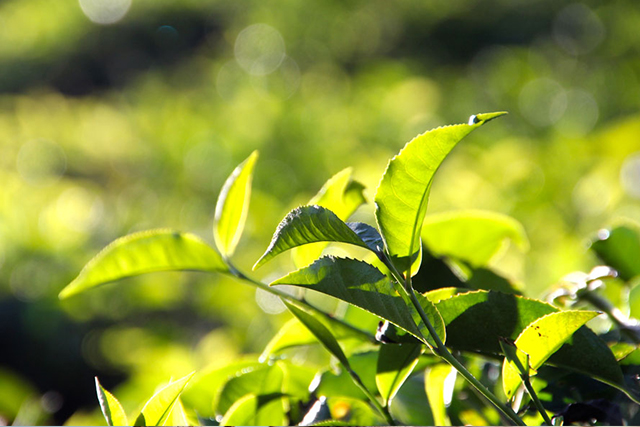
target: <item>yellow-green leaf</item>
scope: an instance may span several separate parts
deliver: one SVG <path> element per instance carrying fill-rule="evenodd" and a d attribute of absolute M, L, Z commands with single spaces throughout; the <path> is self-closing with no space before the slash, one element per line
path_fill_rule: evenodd
<path fill-rule="evenodd" d="M 161 426 L 165 424 L 179 397 L 188 383 L 195 373 L 195 372 L 180 379 L 170 383 L 155 393 L 147 402 L 143 408 L 135 423 L 136 426 Z"/>
<path fill-rule="evenodd" d="M 452 425 L 446 411 L 447 404 L 450 403 L 453 391 L 453 387 L 455 382 L 455 371 L 450 365 L 441 363 L 428 367 L 425 373 L 425 389 L 433 417 L 434 421 L 434 425 L 441 426 Z"/>
<path fill-rule="evenodd" d="M 128 422 L 126 414 L 120 402 L 108 391 L 102 387 L 97 377 L 95 379 L 97 394 L 102 412 L 109 426 L 127 426 Z"/>
<path fill-rule="evenodd" d="M 228 272 L 227 266 L 219 253 L 193 234 L 163 229 L 135 233 L 119 238 L 106 247 L 87 264 L 80 273 L 60 294 L 59 298 L 66 298 L 93 287 L 120 279 L 147 273 L 163 271 L 188 270 L 210 272 Z"/>
<path fill-rule="evenodd" d="M 250 199 L 253 171 L 258 155 L 258 151 L 254 151 L 249 157 L 236 168 L 226 181 L 223 186 L 216 205 L 215 212 L 213 233 L 216 245 L 222 254 L 227 258 L 232 256 L 239 241 L 243 230 L 248 212 Z"/>
<path fill-rule="evenodd" d="M 423 350 L 422 344 L 403 343 L 405 344 L 390 344 L 382 345 L 378 354 L 377 369 L 375 380 L 378 389 L 383 400 L 383 404 L 388 407 L 395 396 L 415 367 Z"/>

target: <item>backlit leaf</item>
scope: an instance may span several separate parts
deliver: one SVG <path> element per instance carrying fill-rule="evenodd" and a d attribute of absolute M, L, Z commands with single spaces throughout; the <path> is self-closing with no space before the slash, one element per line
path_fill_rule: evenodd
<path fill-rule="evenodd" d="M 60 294 L 60 298 L 66 298 L 93 287 L 120 279 L 147 273 L 165 271 L 185 270 L 211 272 L 228 272 L 227 266 L 219 253 L 196 236 L 188 233 L 182 233 L 170 230 L 162 229 L 135 233 L 120 238 L 114 241 L 88 262 L 80 273 Z"/>
<path fill-rule="evenodd" d="M 192 373 L 167 385 L 154 394 L 147 402 L 143 408 L 135 423 L 136 426 L 160 426 L 164 425 L 179 397 L 188 383 L 195 373 Z"/>
<path fill-rule="evenodd" d="M 531 368 L 536 370 L 571 337 L 580 327 L 600 313 L 593 311 L 575 311 L 563 311 L 549 314 L 538 319 L 527 326 L 515 341 L 516 347 L 529 356 L 529 363 Z M 502 372 L 503 386 L 506 396 L 511 398 L 521 383 L 520 373 L 513 362 L 505 361 Z"/>
<path fill-rule="evenodd" d="M 352 229 L 329 210 L 319 206 L 302 206 L 291 211 L 282 221 L 276 230 L 269 246 L 263 255 L 254 265 L 254 269 L 259 267 L 277 255 L 295 247 L 316 242 L 337 242 L 348 243 L 368 249 L 367 245 Z"/>
<path fill-rule="evenodd" d="M 433 414 L 434 424 L 440 426 L 451 425 L 446 409 L 447 403 L 450 403 L 453 391 L 453 386 L 455 382 L 455 372 L 451 366 L 447 364 L 440 363 L 429 367 L 425 373 L 425 389 L 432 414 Z"/>
<path fill-rule="evenodd" d="M 97 394 L 102 412 L 109 426 L 127 426 L 128 422 L 126 414 L 120 402 L 108 391 L 102 387 L 97 377 L 95 379 Z"/>
<path fill-rule="evenodd" d="M 388 407 L 402 385 L 410 375 L 417 363 L 423 349 L 422 344 L 414 344 L 406 343 L 401 345 L 395 344 L 382 345 L 379 351 L 377 366 L 376 381 L 378 390 L 383 399 L 384 405 Z"/>
<path fill-rule="evenodd" d="M 420 238 L 422 225 L 427 208 L 429 194 L 435 173 L 449 153 L 457 143 L 473 130 L 490 120 L 505 114 L 504 112 L 475 115 L 470 123 L 437 128 L 418 136 L 411 141 L 390 161 L 378 187 L 374 200 L 376 207 L 375 215 L 388 252 L 401 272 L 408 272 L 416 259 L 421 248 Z M 410 273 L 416 273 L 415 269 Z"/>
<path fill-rule="evenodd" d="M 428 215 L 424 222 L 421 235 L 424 243 L 432 254 L 440 257 L 444 256 L 456 258 L 470 263 L 474 267 L 486 266 L 489 262 L 510 239 L 522 249 L 528 248 L 528 241 L 524 229 L 520 223 L 511 217 L 493 212 L 472 210 L 465 210 Z"/>
<path fill-rule="evenodd" d="M 640 275 L 640 225 L 630 222 L 629 223 L 618 226 L 610 230 L 602 230 L 599 234 L 599 239 L 591 243 L 591 248 L 603 262 L 617 270 L 621 278 L 626 281 L 632 278 Z"/>
<path fill-rule="evenodd" d="M 213 402 L 217 413 L 222 414 L 226 414 L 237 400 L 250 393 L 258 395 L 271 395 L 281 393 L 284 376 L 283 370 L 278 362 L 272 365 L 264 363 L 251 368 L 244 369 L 238 372 L 226 382 Z"/>
<path fill-rule="evenodd" d="M 253 170 L 259 153 L 255 150 L 249 157 L 236 168 L 226 181 L 223 186 L 216 205 L 215 211 L 213 233 L 216 245 L 222 254 L 227 258 L 232 256 L 239 241 L 243 230 L 248 212 L 250 199 Z"/>
<path fill-rule="evenodd" d="M 355 211 L 359 206 L 366 202 L 363 194 L 364 186 L 356 181 L 352 180 L 352 168 L 346 168 L 336 174 L 327 181 L 318 193 L 309 201 L 308 205 L 317 205 L 325 208 L 333 212 L 341 221 L 346 221 Z M 297 267 L 302 267 L 309 264 L 321 256 L 323 250 L 327 243 L 316 243 L 318 244 L 300 246 L 293 249 L 293 258 Z"/>
<path fill-rule="evenodd" d="M 380 317 L 394 324 L 415 336 L 425 343 L 435 347 L 435 343 L 422 323 L 418 314 L 406 296 L 399 295 L 390 279 L 373 266 L 361 261 L 327 256 L 318 260 L 311 265 L 293 272 L 271 283 L 271 285 L 284 284 L 299 286 L 329 295 L 356 306 Z M 434 306 L 429 304 L 425 297 L 418 296 L 424 300 L 424 308 L 439 336 L 444 342 L 446 335 L 443 321 Z"/>

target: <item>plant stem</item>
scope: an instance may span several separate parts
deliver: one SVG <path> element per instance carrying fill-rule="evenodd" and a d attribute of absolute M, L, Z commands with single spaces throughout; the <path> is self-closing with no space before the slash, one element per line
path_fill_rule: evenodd
<path fill-rule="evenodd" d="M 345 368 L 351 377 L 353 381 L 367 397 L 377 410 L 383 417 L 388 425 L 397 425 L 394 420 L 386 406 L 383 407 L 377 399 L 371 392 L 362 382 L 359 376 L 353 370 L 346 366 Z"/>
<path fill-rule="evenodd" d="M 412 302 L 436 344 L 436 349 L 434 349 L 437 355 L 443 359 L 456 369 L 462 376 L 511 421 L 517 425 L 526 425 L 518 415 L 507 405 L 502 402 L 476 378 L 467 369 L 446 347 L 438 335 L 417 298 L 409 280 L 407 290 Z"/>
<path fill-rule="evenodd" d="M 528 375 L 521 375 L 522 380 L 534 403 L 539 412 L 542 416 L 546 424 L 550 426 L 552 425 L 552 421 L 549 417 L 544 407 L 538 397 L 531 383 Z"/>
<path fill-rule="evenodd" d="M 632 322 L 609 301 L 591 290 L 587 290 L 586 292 L 579 294 L 578 298 L 588 302 L 596 308 L 604 312 L 616 325 L 620 330 L 620 332 L 636 344 L 640 344 L 640 339 L 638 325 Z"/>

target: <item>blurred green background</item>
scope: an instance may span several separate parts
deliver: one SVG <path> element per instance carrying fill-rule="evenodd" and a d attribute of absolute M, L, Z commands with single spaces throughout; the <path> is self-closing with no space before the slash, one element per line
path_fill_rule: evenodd
<path fill-rule="evenodd" d="M 330 176 L 350 165 L 371 199 L 388 159 L 415 135 L 436 126 L 464 122 L 474 113 L 507 110 L 510 114 L 475 133 L 456 148 L 439 173 L 431 194 L 430 213 L 470 207 L 509 214 L 524 224 L 532 247 L 526 254 L 510 249 L 494 267 L 523 285 L 528 296 L 540 297 L 563 276 L 575 270 L 588 270 L 597 262 L 585 247 L 598 230 L 623 218 L 640 220 L 640 6 L 635 0 L 561 2 L 549 0 L 367 1 L 217 0 L 2 0 L 0 8 L 0 423 L 101 423 L 92 378 L 97 374 L 131 412 L 152 393 L 157 384 L 196 370 L 201 372 L 248 353 L 258 353 L 288 316 L 278 302 L 232 279 L 193 273 L 155 274 L 100 288 L 60 303 L 56 296 L 90 258 L 113 239 L 133 231 L 164 226 L 196 233 L 211 243 L 212 214 L 220 187 L 232 169 L 255 149 L 260 150 L 248 223 L 235 263 L 247 271 L 265 249 L 278 222 L 292 208 L 308 200 Z M 255 274 L 268 280 L 292 264 L 283 256 Z M 356 213 L 359 219 L 373 222 L 371 204 Z"/>

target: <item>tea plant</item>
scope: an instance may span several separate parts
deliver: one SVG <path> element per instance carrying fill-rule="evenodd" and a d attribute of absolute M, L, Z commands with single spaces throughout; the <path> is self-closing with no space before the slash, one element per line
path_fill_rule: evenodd
<path fill-rule="evenodd" d="M 154 271 L 187 270 L 226 274 L 280 297 L 293 316 L 269 343 L 259 360 L 243 360 L 201 376 L 191 374 L 163 387 L 145 404 L 134 425 L 194 424 L 248 425 L 487 424 L 556 424 L 593 421 L 611 423 L 633 420 L 637 412 L 637 345 L 640 339 L 635 321 L 625 317 L 598 289 L 615 282 L 619 287 L 640 277 L 640 237 L 633 227 L 618 228 L 593 245 L 597 254 L 613 268 L 600 267 L 572 282 L 565 281 L 552 296 L 557 305 L 524 297 L 515 286 L 486 266 L 508 239 L 526 247 L 526 237 L 519 223 L 503 215 L 473 211 L 425 216 L 435 172 L 458 142 L 475 129 L 505 113 L 472 115 L 468 123 L 437 128 L 412 139 L 389 163 L 374 196 L 376 226 L 347 220 L 365 201 L 362 184 L 352 180 L 349 169 L 336 174 L 307 205 L 292 210 L 279 225 L 270 244 L 253 269 L 290 250 L 298 269 L 268 284 L 255 279 L 231 262 L 248 213 L 253 171 L 258 156 L 254 151 L 225 182 L 216 206 L 213 235 L 216 249 L 192 234 L 169 230 L 154 230 L 132 234 L 114 241 L 87 264 L 78 277 L 59 294 L 63 299 L 102 284 Z M 293 362 L 286 352 L 319 342 L 335 361 L 319 371 Z M 128 418 L 118 401 L 95 380 L 100 404 L 108 425 L 128 425 Z M 305 296 L 313 291 L 342 301 L 342 310 L 332 313 L 311 304 Z M 584 325 L 600 314 L 595 308 L 607 314 L 616 327 L 601 337 Z M 328 243 L 340 243 L 361 248 L 353 258 L 322 254 Z M 210 396 L 211 407 L 190 408 L 182 402 L 185 390 Z M 294 294 L 279 285 L 299 288 Z"/>

